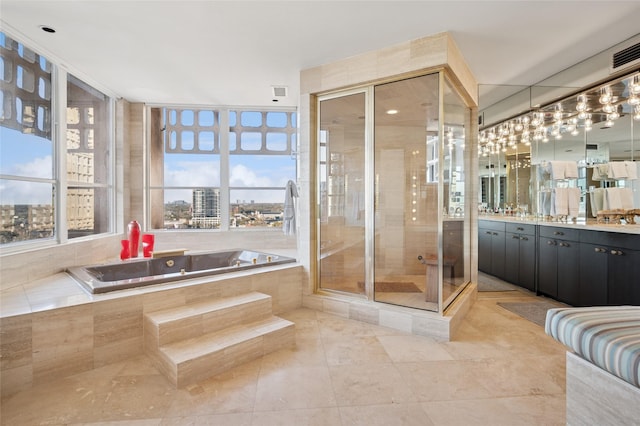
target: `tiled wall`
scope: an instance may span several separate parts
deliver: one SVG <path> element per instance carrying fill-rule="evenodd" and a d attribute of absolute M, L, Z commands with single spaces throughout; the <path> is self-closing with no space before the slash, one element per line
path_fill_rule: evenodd
<path fill-rule="evenodd" d="M 281 267 L 271 271 L 247 273 L 230 279 L 219 279 L 208 283 L 158 291 L 149 290 L 122 297 L 106 298 L 89 303 L 0 319 L 0 368 L 2 396 L 9 395 L 37 384 L 106 365 L 143 353 L 143 313 L 184 305 L 208 297 L 222 297 L 257 291 L 272 296 L 273 314 L 279 314 L 302 306 L 302 266 L 296 265 Z"/>

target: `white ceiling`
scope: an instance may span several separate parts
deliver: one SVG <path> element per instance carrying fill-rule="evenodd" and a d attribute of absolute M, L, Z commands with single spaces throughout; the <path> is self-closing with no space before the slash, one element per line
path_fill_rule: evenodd
<path fill-rule="evenodd" d="M 637 34 L 640 28 L 640 1 L 354 1 L 155 1 L 151 0 L 135 1 L 101 0 L 64 1 L 0 0 L 0 23 L 3 30 L 53 60 L 63 64 L 78 77 L 111 94 L 136 102 L 186 104 L 268 106 L 297 106 L 300 70 L 391 45 L 445 31 L 450 32 L 479 83 L 485 85 L 530 85 Z M 271 88 L 275 86 L 288 86 L 288 96 L 274 104 Z M 41 31 L 41 24 L 55 28 L 55 35 Z"/>

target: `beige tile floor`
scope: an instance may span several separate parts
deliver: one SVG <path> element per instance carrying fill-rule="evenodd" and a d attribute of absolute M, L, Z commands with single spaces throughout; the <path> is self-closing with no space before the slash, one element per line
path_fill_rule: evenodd
<path fill-rule="evenodd" d="M 307 309 L 299 309 L 281 316 L 296 322 L 296 349 L 280 351 L 185 389 L 176 389 L 142 356 L 36 387 L 3 400 L 0 411 L 2 425 L 301 425 L 560 425 L 565 423 L 565 348 L 544 334 L 542 328 L 495 305 L 500 301 L 526 301 L 536 297 L 524 291 L 481 292 L 454 341 L 444 343 Z"/>

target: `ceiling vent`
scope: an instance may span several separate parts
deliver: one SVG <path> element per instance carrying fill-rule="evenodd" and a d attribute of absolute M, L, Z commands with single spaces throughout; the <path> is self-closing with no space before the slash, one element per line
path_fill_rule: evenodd
<path fill-rule="evenodd" d="M 611 72 L 619 71 L 621 69 L 640 64 L 640 42 L 635 44 L 617 52 L 613 53 L 612 58 L 612 63 Z"/>
<path fill-rule="evenodd" d="M 287 86 L 272 86 L 272 96 L 275 98 L 280 98 L 287 97 L 288 91 L 288 90 Z"/>

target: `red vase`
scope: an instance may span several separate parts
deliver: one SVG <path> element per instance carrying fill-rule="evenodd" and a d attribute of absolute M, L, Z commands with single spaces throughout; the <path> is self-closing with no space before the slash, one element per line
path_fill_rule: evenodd
<path fill-rule="evenodd" d="M 137 221 L 134 220 L 129 223 L 128 228 L 129 252 L 130 257 L 134 258 L 138 257 L 138 253 L 140 237 L 140 226 Z"/>
<path fill-rule="evenodd" d="M 121 246 L 120 256 L 121 260 L 125 260 L 130 258 L 129 244 L 129 240 L 121 240 Z"/>

